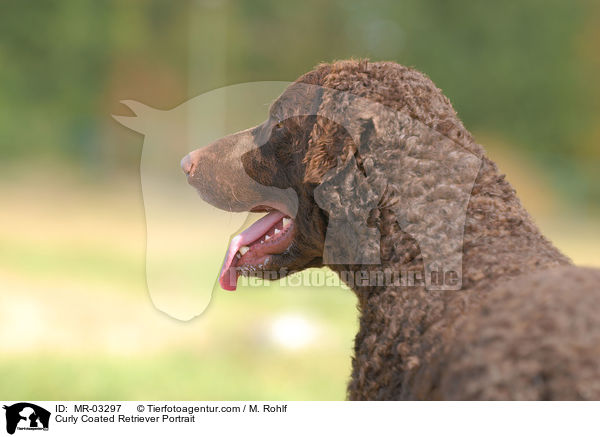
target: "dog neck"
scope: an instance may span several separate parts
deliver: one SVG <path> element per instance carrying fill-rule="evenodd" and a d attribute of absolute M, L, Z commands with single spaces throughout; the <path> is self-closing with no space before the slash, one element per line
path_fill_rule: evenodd
<path fill-rule="evenodd" d="M 374 285 L 367 280 L 377 270 L 403 272 L 407 277 L 424 278 L 423 262 L 417 242 L 401 230 L 391 210 L 380 211 L 379 223 L 382 265 L 366 266 L 332 266 L 345 281 L 351 276 L 355 283 L 349 283 L 358 297 L 360 314 L 360 329 L 355 341 L 355 355 L 353 359 L 353 375 L 348 395 L 351 399 L 406 398 L 431 398 L 435 376 L 427 374 L 425 358 L 433 356 L 443 345 L 441 334 L 453 331 L 442 327 L 451 327 L 466 310 L 481 301 L 498 280 L 504 281 L 525 273 L 571 263 L 541 233 L 519 201 L 514 190 L 499 172 L 494 163 L 484 157 L 468 206 L 463 245 L 462 289 L 457 291 L 428 291 L 424 284 Z M 361 284 L 361 277 L 367 283 Z"/>

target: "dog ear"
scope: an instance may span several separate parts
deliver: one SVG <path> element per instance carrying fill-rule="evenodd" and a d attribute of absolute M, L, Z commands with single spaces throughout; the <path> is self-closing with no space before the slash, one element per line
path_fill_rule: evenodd
<path fill-rule="evenodd" d="M 324 175 L 322 183 L 314 189 L 314 197 L 316 202 L 322 210 L 326 211 L 329 218 L 323 253 L 323 263 L 327 265 L 338 264 L 351 265 L 380 264 L 380 235 L 379 230 L 368 225 L 370 212 L 377 207 L 380 196 L 373 183 L 359 166 L 355 157 L 352 153 L 348 153 L 344 159 L 338 157 L 336 166 Z"/>
<path fill-rule="evenodd" d="M 373 143 L 377 141 L 375 133 L 375 127 L 372 119 L 358 117 L 352 121 L 356 142 L 352 140 L 348 132 L 339 125 L 328 123 L 329 132 L 316 143 L 320 145 L 321 161 L 313 160 L 309 164 L 321 163 L 323 167 L 311 175 L 318 177 L 318 185 L 314 191 L 314 198 L 319 207 L 326 212 L 329 218 L 324 247 L 323 264 L 366 265 L 380 264 L 380 234 L 377 228 L 369 225 L 370 215 L 378 206 L 383 188 L 373 169 L 373 161 L 369 155 L 371 147 L 376 147 Z M 338 138 L 337 142 L 328 141 L 332 138 Z"/>

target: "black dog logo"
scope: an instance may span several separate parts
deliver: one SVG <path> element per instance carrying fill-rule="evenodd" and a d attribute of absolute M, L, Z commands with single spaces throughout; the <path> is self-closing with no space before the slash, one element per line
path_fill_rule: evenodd
<path fill-rule="evenodd" d="M 48 430 L 50 417 L 51 413 L 45 409 L 31 403 L 22 402 L 7 406 L 2 406 L 6 411 L 6 427 L 8 434 L 13 434 L 17 428 L 20 430 Z"/>

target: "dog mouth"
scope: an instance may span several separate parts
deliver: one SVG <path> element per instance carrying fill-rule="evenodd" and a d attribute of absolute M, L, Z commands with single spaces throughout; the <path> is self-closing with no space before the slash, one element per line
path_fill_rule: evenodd
<path fill-rule="evenodd" d="M 229 245 L 219 277 L 220 286 L 226 290 L 232 291 L 236 289 L 239 275 L 264 270 L 268 264 L 272 255 L 281 254 L 288 250 L 293 240 L 294 234 L 294 220 L 279 210 L 270 210 L 266 215 L 255 222 L 245 230 L 233 237 Z"/>

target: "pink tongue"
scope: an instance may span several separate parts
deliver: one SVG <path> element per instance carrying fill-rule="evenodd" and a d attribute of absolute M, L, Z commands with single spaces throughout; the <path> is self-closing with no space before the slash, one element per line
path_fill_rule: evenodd
<path fill-rule="evenodd" d="M 278 211 L 273 211 L 268 214 L 257 221 L 244 231 L 234 237 L 231 241 L 226 254 L 225 260 L 222 267 L 219 278 L 219 283 L 223 289 L 231 291 L 235 290 L 237 285 L 237 274 L 234 268 L 230 267 L 240 247 L 251 244 L 261 237 L 274 225 L 286 215 Z"/>

